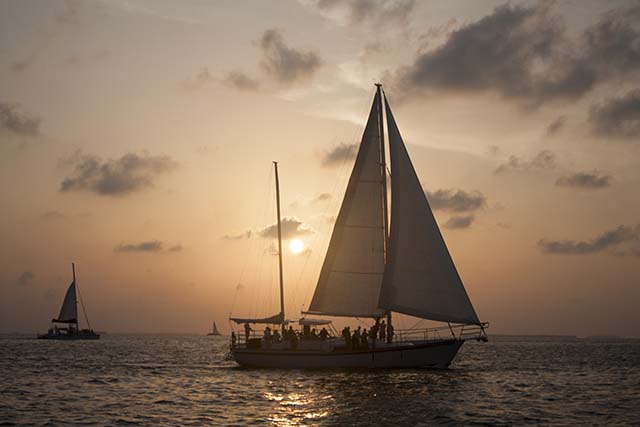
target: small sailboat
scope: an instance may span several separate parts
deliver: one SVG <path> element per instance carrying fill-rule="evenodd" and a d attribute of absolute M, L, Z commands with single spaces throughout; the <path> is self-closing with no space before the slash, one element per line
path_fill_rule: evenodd
<path fill-rule="evenodd" d="M 221 335 L 217 328 L 215 321 L 213 322 L 212 331 L 207 334 L 209 336 L 219 336 Z"/>
<path fill-rule="evenodd" d="M 38 335 L 38 339 L 75 340 L 99 339 L 100 335 L 92 331 L 81 296 L 80 300 L 88 329 L 79 329 L 77 302 L 77 295 L 80 295 L 76 280 L 75 269 L 75 265 L 72 263 L 73 280 L 67 291 L 59 314 L 57 318 L 52 319 L 50 328 L 47 333 Z"/>
<path fill-rule="evenodd" d="M 231 336 L 231 353 L 239 365 L 252 367 L 291 368 L 447 368 L 466 340 L 486 341 L 487 323 L 480 322 L 450 255 L 396 124 L 381 84 L 376 84 L 377 88 L 362 139 L 310 306 L 304 315 L 373 319 L 375 323 L 367 333 L 351 332 L 346 328 L 339 335 L 327 319 L 302 318 L 297 323 L 303 327 L 303 333 L 296 333 L 285 316 L 282 259 L 282 240 L 280 214 L 280 198 L 277 163 L 275 168 L 280 284 L 280 313 L 261 319 L 231 318 L 235 323 L 244 325 L 244 330 Z M 394 330 L 392 312 L 445 323 L 442 327 L 427 329 Z M 273 331 L 268 325 L 260 337 L 251 329 L 252 324 L 274 325 Z M 388 132 L 388 148 L 390 156 L 390 171 L 386 162 L 385 121 Z M 319 336 L 311 327 L 323 327 Z M 388 180 L 391 192 L 390 204 L 388 200 Z"/>

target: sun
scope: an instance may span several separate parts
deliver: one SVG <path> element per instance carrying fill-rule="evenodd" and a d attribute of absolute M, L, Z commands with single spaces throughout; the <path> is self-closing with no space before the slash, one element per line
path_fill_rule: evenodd
<path fill-rule="evenodd" d="M 289 249 L 292 253 L 297 254 L 302 252 L 304 248 L 304 243 L 299 239 L 292 239 L 289 244 Z"/>

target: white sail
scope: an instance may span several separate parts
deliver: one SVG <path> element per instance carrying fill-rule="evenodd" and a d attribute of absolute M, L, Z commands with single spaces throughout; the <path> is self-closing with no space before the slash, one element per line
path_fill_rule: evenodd
<path fill-rule="evenodd" d="M 213 327 L 212 332 L 214 335 L 218 335 L 220 334 L 218 330 L 215 322 L 213 322 Z"/>
<path fill-rule="evenodd" d="M 67 291 L 59 314 L 58 318 L 53 320 L 58 322 L 75 323 L 77 322 L 77 310 L 76 289 L 76 285 L 74 280 L 70 285 Z"/>
<path fill-rule="evenodd" d="M 390 310 L 432 320 L 468 324 L 479 324 L 480 322 L 470 301 L 444 241 L 401 137 L 385 96 L 391 167 L 392 198 L 391 203 L 391 222 L 387 263 L 380 298 L 380 307 Z"/>
<path fill-rule="evenodd" d="M 309 310 L 310 313 L 340 316 L 363 317 L 382 316 L 385 312 L 378 308 L 379 293 L 384 271 L 384 236 L 382 202 L 382 179 L 380 155 L 380 134 L 379 109 L 381 105 L 380 95 L 376 94 L 341 208 L 336 220 L 329 246 Z"/>

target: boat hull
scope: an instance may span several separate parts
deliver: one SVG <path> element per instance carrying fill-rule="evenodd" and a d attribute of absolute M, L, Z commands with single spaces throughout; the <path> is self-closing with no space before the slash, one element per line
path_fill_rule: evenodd
<path fill-rule="evenodd" d="M 365 368 L 423 368 L 444 369 L 448 367 L 464 342 L 460 340 L 444 340 L 435 342 L 424 342 L 404 343 L 399 345 L 378 349 L 355 351 L 328 351 L 284 350 L 254 349 L 240 348 L 232 349 L 232 354 L 236 362 L 243 367 L 262 368 L 297 369 Z"/>
<path fill-rule="evenodd" d="M 92 334 L 44 334 L 36 336 L 38 339 L 59 340 L 66 340 L 64 341 L 73 340 L 96 340 L 100 339 L 100 335 L 94 333 Z"/>

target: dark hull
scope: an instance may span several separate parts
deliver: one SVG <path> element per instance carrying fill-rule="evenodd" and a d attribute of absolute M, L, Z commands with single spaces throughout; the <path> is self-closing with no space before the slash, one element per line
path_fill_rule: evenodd
<path fill-rule="evenodd" d="M 77 334 L 54 334 L 42 334 L 37 336 L 38 339 L 59 340 L 95 340 L 100 339 L 100 335 L 95 333 Z"/>
<path fill-rule="evenodd" d="M 363 368 L 425 368 L 444 369 L 448 367 L 464 342 L 460 340 L 443 340 L 434 342 L 410 342 L 373 350 L 349 351 L 293 350 L 281 350 L 236 348 L 232 350 L 232 355 L 238 364 L 245 367 L 260 368 L 301 369 Z"/>

